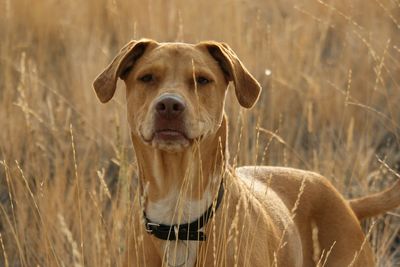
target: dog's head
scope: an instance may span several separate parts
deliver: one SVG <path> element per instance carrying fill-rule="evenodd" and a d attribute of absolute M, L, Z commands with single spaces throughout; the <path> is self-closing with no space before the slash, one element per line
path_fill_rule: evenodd
<path fill-rule="evenodd" d="M 130 41 L 124 46 L 110 64 L 94 81 L 93 86 L 100 101 L 104 103 L 109 101 L 115 93 L 118 77 L 126 82 L 126 91 L 128 119 L 133 135 L 144 143 L 166 151 L 180 151 L 187 148 L 196 140 L 201 140 L 215 134 L 222 123 L 226 90 L 230 81 L 234 82 L 236 95 L 239 102 L 244 108 L 251 108 L 258 99 L 261 89 L 259 84 L 246 69 L 233 51 L 226 44 L 215 42 L 203 42 L 195 45 L 182 43 L 160 43 L 150 40 Z"/>

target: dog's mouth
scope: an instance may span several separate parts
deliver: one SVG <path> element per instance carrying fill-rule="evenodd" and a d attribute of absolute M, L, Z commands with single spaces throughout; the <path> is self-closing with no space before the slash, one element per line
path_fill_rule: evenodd
<path fill-rule="evenodd" d="M 180 129 L 166 128 L 156 128 L 147 139 L 142 133 L 141 137 L 145 144 L 157 149 L 164 150 L 168 152 L 177 152 L 190 146 L 194 141 L 194 139 L 190 138 L 186 132 Z"/>
<path fill-rule="evenodd" d="M 158 120 L 153 123 L 150 127 L 142 127 L 147 124 L 142 124 L 138 129 L 138 133 L 142 139 L 143 143 L 157 149 L 176 152 L 188 148 L 194 144 L 200 142 L 203 138 L 203 134 L 199 133 L 200 132 L 188 131 L 186 125 L 181 121 L 168 121 Z"/>
<path fill-rule="evenodd" d="M 185 140 L 190 142 L 192 140 L 186 136 L 188 135 L 186 135 L 184 131 L 174 129 L 170 129 L 166 128 L 168 129 L 159 129 L 155 131 L 152 137 L 152 141 L 156 141 L 173 142 L 185 141 Z"/>

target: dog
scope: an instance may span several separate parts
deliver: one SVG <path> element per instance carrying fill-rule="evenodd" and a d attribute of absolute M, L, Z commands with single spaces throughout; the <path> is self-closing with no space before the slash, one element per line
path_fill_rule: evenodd
<path fill-rule="evenodd" d="M 143 39 L 126 44 L 94 81 L 93 86 L 100 101 L 106 103 L 113 97 L 118 79 L 122 79 L 126 86 L 127 115 L 134 150 L 138 163 L 139 193 L 133 204 L 133 216 L 127 236 L 125 266 L 261 266 L 306 267 L 319 265 L 339 267 L 346 266 L 374 266 L 374 256 L 359 223 L 361 219 L 379 214 L 394 208 L 400 204 L 400 181 L 385 191 L 359 199 L 345 200 L 327 179 L 315 173 L 291 168 L 259 166 L 248 166 L 234 169 L 228 165 L 227 140 L 227 123 L 224 111 L 224 105 L 229 83 L 233 83 L 238 103 L 245 108 L 250 108 L 256 103 L 261 91 L 260 85 L 227 44 L 211 41 L 196 44 L 178 43 L 159 43 L 153 40 Z"/>

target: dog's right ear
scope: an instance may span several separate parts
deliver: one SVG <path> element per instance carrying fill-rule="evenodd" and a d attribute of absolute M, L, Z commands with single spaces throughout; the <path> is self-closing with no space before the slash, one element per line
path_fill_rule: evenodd
<path fill-rule="evenodd" d="M 93 83 L 93 87 L 99 99 L 102 103 L 106 103 L 112 98 L 114 94 L 116 89 L 116 85 L 118 78 L 124 79 L 132 68 L 136 60 L 141 57 L 144 53 L 149 44 L 157 44 L 154 40 L 143 39 L 138 41 L 131 41 L 123 47 L 108 66 L 97 77 Z"/>

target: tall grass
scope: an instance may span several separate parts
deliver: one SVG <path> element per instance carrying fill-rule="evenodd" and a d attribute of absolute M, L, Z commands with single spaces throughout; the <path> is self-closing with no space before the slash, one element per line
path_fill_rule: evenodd
<path fill-rule="evenodd" d="M 230 120 L 230 147 L 232 162 L 239 164 L 262 164 L 292 166 L 316 171 L 328 177 L 341 192 L 348 197 L 362 195 L 385 188 L 395 178 L 378 159 L 398 171 L 400 160 L 400 4 L 399 0 L 349 1 L 342 0 L 264 1 L 216 1 L 108 0 L 66 1 L 44 0 L 34 2 L 26 0 L 4 0 L 0 5 L 0 266 L 120 266 L 124 248 L 124 235 L 136 183 L 135 168 L 126 120 L 123 86 L 119 86 L 116 97 L 107 105 L 99 104 L 91 87 L 92 80 L 127 41 L 143 37 L 164 41 L 196 42 L 209 39 L 227 42 L 264 87 L 259 103 L 250 112 L 239 108 L 233 93 L 228 94 L 227 112 Z M 399 212 L 390 215 L 379 218 L 370 238 L 380 266 L 396 266 L 399 262 L 399 246 L 393 247 L 400 228 Z"/>

